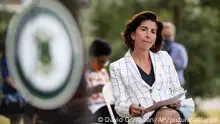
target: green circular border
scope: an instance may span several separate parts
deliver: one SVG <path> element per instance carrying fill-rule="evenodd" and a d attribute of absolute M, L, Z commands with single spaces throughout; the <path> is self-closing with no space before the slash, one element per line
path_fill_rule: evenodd
<path fill-rule="evenodd" d="M 19 92 L 33 105 L 40 108 L 51 109 L 56 108 L 68 102 L 78 87 L 80 82 L 80 80 L 83 74 L 84 60 L 84 51 L 83 42 L 80 31 L 76 22 L 72 16 L 69 12 L 63 5 L 56 1 L 46 0 L 38 0 L 36 4 L 33 0 L 33 2 L 30 6 L 24 9 L 20 12 L 14 15 L 10 23 L 9 28 L 9 32 L 7 36 L 6 48 L 7 60 L 9 65 L 9 69 L 16 83 Z M 72 41 L 73 60 L 72 68 L 66 81 L 64 81 L 64 85 L 57 90 L 52 92 L 42 92 L 33 87 L 26 78 L 21 68 L 19 63 L 17 54 L 19 39 L 19 29 L 22 29 L 22 23 L 25 23 L 24 20 L 29 14 L 36 14 L 31 12 L 36 9 L 45 10 L 54 16 L 60 20 L 66 29 L 70 38 L 70 41 Z"/>

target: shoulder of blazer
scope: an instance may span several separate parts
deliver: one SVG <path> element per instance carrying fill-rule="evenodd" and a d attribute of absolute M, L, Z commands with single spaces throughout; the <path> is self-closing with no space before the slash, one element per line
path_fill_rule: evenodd
<path fill-rule="evenodd" d="M 109 67 L 110 67 L 110 71 L 112 69 L 119 69 L 121 64 L 125 64 L 125 57 L 123 57 L 118 60 L 111 63 Z"/>
<path fill-rule="evenodd" d="M 165 51 L 159 51 L 156 53 L 154 53 L 156 57 L 157 56 L 160 60 L 161 62 L 162 60 L 164 64 L 165 63 L 169 65 L 173 65 L 173 61 L 169 54 Z"/>
<path fill-rule="evenodd" d="M 158 53 L 153 53 L 154 56 L 157 56 L 162 59 L 167 59 L 167 60 L 171 59 L 170 55 L 165 51 L 159 50 L 161 51 L 156 52 Z"/>

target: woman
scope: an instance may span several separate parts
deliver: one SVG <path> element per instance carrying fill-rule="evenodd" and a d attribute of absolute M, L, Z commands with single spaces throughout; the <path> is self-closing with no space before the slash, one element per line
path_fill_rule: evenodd
<path fill-rule="evenodd" d="M 158 19 L 154 13 L 147 11 L 135 15 L 127 24 L 125 30 L 123 34 L 124 41 L 129 50 L 124 57 L 110 65 L 110 70 L 111 78 L 113 89 L 113 93 L 116 100 L 115 107 L 117 113 L 122 117 L 129 118 L 130 122 L 152 124 L 156 123 L 157 124 L 168 123 L 177 124 L 181 123 L 180 119 L 184 120 L 182 123 L 189 123 L 183 119 L 187 119 L 192 113 L 194 108 L 194 104 L 193 102 L 190 109 L 184 102 L 185 98 L 182 97 L 181 100 L 172 105 L 166 106 L 154 111 L 150 112 L 147 111 L 147 107 L 151 106 L 156 102 L 170 98 L 178 94 L 183 92 L 183 88 L 180 85 L 177 74 L 174 67 L 173 63 L 168 53 L 164 51 L 160 51 L 161 46 L 163 39 L 162 35 L 163 25 Z"/>

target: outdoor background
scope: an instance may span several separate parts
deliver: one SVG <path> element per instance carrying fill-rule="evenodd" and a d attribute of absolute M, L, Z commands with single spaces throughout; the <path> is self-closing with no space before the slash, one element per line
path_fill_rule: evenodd
<path fill-rule="evenodd" d="M 198 105 L 198 109 L 194 116 L 209 118 L 216 118 L 219 120 L 214 124 L 220 124 L 220 48 L 220 0 L 90 0 L 86 6 L 81 9 L 79 16 L 79 23 L 83 36 L 85 44 L 85 49 L 86 53 L 89 45 L 97 36 L 108 41 L 111 45 L 113 49 L 113 53 L 110 60 L 112 62 L 124 56 L 127 50 L 127 49 L 123 43 L 123 40 L 120 34 L 123 31 L 128 20 L 135 14 L 142 11 L 149 10 L 155 12 L 159 17 L 161 21 L 170 21 L 175 24 L 177 29 L 176 36 L 176 41 L 182 43 L 186 48 L 188 53 L 189 59 L 188 67 L 185 72 L 186 86 L 186 90 L 188 90 L 188 96 L 193 97 Z M 0 32 L 5 28 L 6 28 L 12 14 L 11 8 L 6 10 L 4 6 L 0 6 L 4 11 L 0 9 Z M 193 122 L 193 124 L 199 124 L 202 122 Z M 204 124 L 210 124 L 210 122 L 204 122 Z"/>

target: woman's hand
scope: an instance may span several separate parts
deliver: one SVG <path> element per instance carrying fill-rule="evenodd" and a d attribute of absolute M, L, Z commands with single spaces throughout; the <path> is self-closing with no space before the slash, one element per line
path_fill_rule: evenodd
<path fill-rule="evenodd" d="M 179 101 L 175 103 L 168 106 L 169 108 L 178 109 L 179 109 L 179 108 L 181 105 L 181 101 L 179 99 Z"/>
<path fill-rule="evenodd" d="M 139 106 L 135 104 L 131 104 L 129 111 L 131 115 L 135 117 L 139 117 L 143 115 L 145 110 L 145 108 L 143 107 L 139 107 Z"/>

